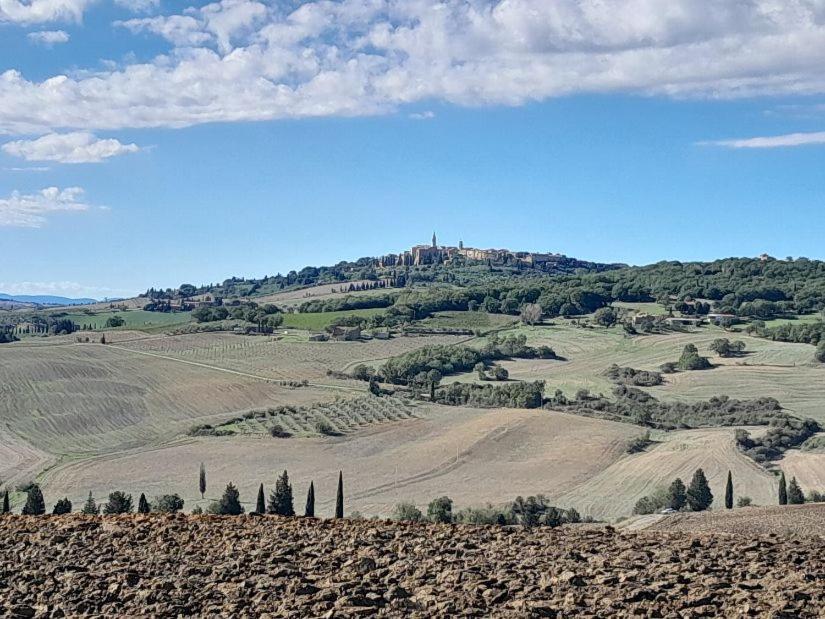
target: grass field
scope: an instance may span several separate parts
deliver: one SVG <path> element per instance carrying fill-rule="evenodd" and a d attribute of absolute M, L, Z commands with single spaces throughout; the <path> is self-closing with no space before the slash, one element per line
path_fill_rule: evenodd
<path fill-rule="evenodd" d="M 295 307 L 307 301 L 324 300 L 347 296 L 373 296 L 386 294 L 396 289 L 387 288 L 372 290 L 347 292 L 349 284 L 364 284 L 367 280 L 357 280 L 331 284 L 325 284 L 248 298 L 259 304 L 272 303 L 282 307 Z"/>
<path fill-rule="evenodd" d="M 653 316 L 666 315 L 668 310 L 661 304 L 653 302 L 644 303 L 644 302 L 635 303 L 629 302 L 614 302 L 611 306 L 618 308 L 624 309 L 640 313 L 646 313 Z"/>
<path fill-rule="evenodd" d="M 284 314 L 283 327 L 313 331 L 321 331 L 341 317 L 354 316 L 365 318 L 384 313 L 385 310 L 381 308 L 371 308 L 369 309 L 350 310 L 331 312 L 305 313 L 288 313 Z"/>
<path fill-rule="evenodd" d="M 485 312 L 476 311 L 472 312 L 437 312 L 430 317 L 420 321 L 416 324 L 428 327 L 478 330 L 484 332 L 502 328 L 517 323 L 517 317 L 495 314 L 490 314 Z"/>
<path fill-rule="evenodd" d="M 89 325 L 96 330 L 110 329 L 106 325 L 107 320 L 114 316 L 122 318 L 126 323 L 118 329 L 127 330 L 138 330 L 148 332 L 160 332 L 183 326 L 192 322 L 191 312 L 178 312 L 174 313 L 150 312 L 138 309 L 123 311 L 104 311 L 96 312 L 90 315 L 83 312 L 76 312 L 68 313 L 65 317 L 80 325 Z"/>

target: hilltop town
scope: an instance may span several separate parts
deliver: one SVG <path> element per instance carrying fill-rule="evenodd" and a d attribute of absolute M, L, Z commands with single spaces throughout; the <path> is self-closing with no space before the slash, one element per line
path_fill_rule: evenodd
<path fill-rule="evenodd" d="M 464 246 L 463 241 L 459 241 L 457 246 L 449 246 L 439 245 L 434 231 L 431 244 L 416 245 L 397 254 L 393 253 L 387 254 L 377 259 L 377 266 L 385 268 L 434 264 L 451 264 L 462 260 L 467 261 L 485 262 L 493 264 L 506 264 L 541 269 L 549 269 L 558 266 L 577 268 L 592 268 L 596 263 L 574 259 L 559 253 L 540 253 L 528 251 L 515 251 L 508 249 L 482 249 Z"/>

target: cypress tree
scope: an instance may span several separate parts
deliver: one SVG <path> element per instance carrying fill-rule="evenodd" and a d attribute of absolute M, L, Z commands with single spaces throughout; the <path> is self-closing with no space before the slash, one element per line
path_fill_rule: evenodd
<path fill-rule="evenodd" d="M 199 490 L 203 500 L 207 486 L 206 471 L 204 463 L 200 463 L 199 480 Z"/>
<path fill-rule="evenodd" d="M 789 504 L 804 504 L 805 498 L 803 493 L 795 477 L 792 477 L 788 489 L 787 496 Z"/>
<path fill-rule="evenodd" d="M 138 513 L 144 514 L 148 514 L 150 511 L 150 507 L 144 493 L 141 493 L 138 504 Z"/>
<path fill-rule="evenodd" d="M 37 484 L 33 484 L 29 489 L 27 499 L 21 514 L 28 515 L 41 515 L 45 514 L 45 501 L 41 489 Z"/>
<path fill-rule="evenodd" d="M 786 481 L 784 472 L 781 472 L 779 484 L 778 499 L 779 505 L 786 505 L 788 502 L 788 498 Z"/>
<path fill-rule="evenodd" d="M 2 511 L 1 513 L 5 514 L 10 513 L 10 507 L 9 492 L 7 489 L 4 494 L 3 502 L 2 507 Z"/>
<path fill-rule="evenodd" d="M 692 511 L 703 511 L 709 509 L 713 501 L 713 497 L 703 469 L 699 468 L 695 472 L 686 493 L 688 505 Z"/>
<path fill-rule="evenodd" d="M 732 473 L 729 469 L 726 485 L 725 492 L 725 507 L 732 510 L 733 506 L 734 497 L 733 490 Z"/>
<path fill-rule="evenodd" d="M 268 508 L 269 513 L 284 516 L 295 516 L 292 487 L 286 469 L 276 482 L 275 488 L 270 496 Z"/>
<path fill-rule="evenodd" d="M 677 511 L 682 509 L 687 501 L 686 494 L 686 489 L 684 484 L 680 478 L 676 478 L 671 484 L 668 491 L 668 507 Z"/>
<path fill-rule="evenodd" d="M 339 471 L 339 477 L 337 489 L 336 500 L 335 517 L 340 519 L 344 517 L 344 495 L 343 486 L 342 471 Z"/>
<path fill-rule="evenodd" d="M 304 517 L 315 517 L 315 502 L 314 483 L 311 481 L 307 496 L 305 511 Z"/>
<path fill-rule="evenodd" d="M 94 499 L 91 491 L 90 490 L 88 498 L 81 512 L 82 513 L 88 515 L 98 515 L 100 511 L 99 507 L 96 503 Z"/>
<path fill-rule="evenodd" d="M 222 515 L 239 515 L 243 513 L 244 509 L 239 500 L 239 492 L 235 486 L 230 482 L 226 487 L 222 497 L 214 506 L 210 506 L 210 513 L 216 513 Z"/>
<path fill-rule="evenodd" d="M 260 514 L 266 514 L 266 508 L 264 490 L 262 482 L 259 487 L 258 496 L 257 494 L 256 512 Z"/>

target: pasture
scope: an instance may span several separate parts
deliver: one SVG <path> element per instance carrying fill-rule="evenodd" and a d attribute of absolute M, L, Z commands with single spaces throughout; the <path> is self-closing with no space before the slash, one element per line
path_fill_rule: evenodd
<path fill-rule="evenodd" d="M 82 311 L 67 313 L 65 317 L 80 325 L 90 325 L 92 329 L 97 330 L 110 329 L 106 325 L 107 320 L 113 317 L 118 317 L 124 320 L 124 325 L 117 328 L 123 330 L 136 330 L 154 333 L 158 333 L 181 327 L 192 322 L 191 312 L 151 312 L 140 309 L 131 309 L 124 311 L 110 310 L 88 313 Z"/>
<path fill-rule="evenodd" d="M 385 310 L 381 308 L 370 308 L 368 309 L 361 309 L 330 312 L 304 313 L 287 313 L 283 314 L 283 327 L 313 331 L 322 331 L 328 326 L 334 323 L 337 319 L 351 316 L 367 318 L 384 313 Z"/>

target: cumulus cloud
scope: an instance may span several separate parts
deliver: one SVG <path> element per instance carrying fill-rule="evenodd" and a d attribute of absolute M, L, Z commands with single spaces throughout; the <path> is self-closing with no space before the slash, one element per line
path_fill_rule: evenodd
<path fill-rule="evenodd" d="M 89 210 L 91 207 L 83 201 L 84 190 L 76 186 L 62 189 L 55 187 L 48 187 L 35 194 L 25 194 L 15 191 L 7 198 L 0 198 L 0 226 L 38 228 L 45 224 L 47 216 L 59 212 L 77 212 Z"/>
<path fill-rule="evenodd" d="M 99 130 L 132 127 L 178 127 L 207 122 L 386 113 L 407 104 L 441 100 L 461 105 L 514 105 L 578 93 L 626 93 L 680 97 L 730 98 L 763 95 L 825 94 L 825 65 L 820 58 L 825 45 L 825 0 L 669 0 L 423 0 L 323 0 L 295 3 L 265 3 L 252 0 L 224 0 L 173 14 L 123 21 L 121 25 L 133 31 L 162 36 L 172 44 L 169 52 L 149 61 L 32 82 L 14 69 L 0 75 L 0 133 L 30 133 L 69 129 Z"/>
<path fill-rule="evenodd" d="M 825 144 L 825 132 L 809 132 L 807 133 L 796 133 L 774 136 L 760 137 L 702 142 L 702 145 L 718 146 L 736 149 L 748 149 L 792 147 L 810 145 Z"/>
<path fill-rule="evenodd" d="M 94 0 L 0 0 L 0 23 L 6 22 L 22 24 L 30 24 L 57 21 L 80 21 L 85 10 Z"/>
<path fill-rule="evenodd" d="M 60 44 L 68 42 L 70 38 L 67 32 L 60 30 L 54 31 L 41 31 L 31 32 L 27 34 L 27 38 L 34 43 L 50 47 L 56 44 Z"/>
<path fill-rule="evenodd" d="M 135 144 L 124 144 L 115 139 L 99 139 L 94 134 L 87 132 L 75 132 L 63 134 L 49 134 L 33 140 L 21 140 L 9 142 L 3 145 L 2 149 L 5 153 L 31 161 L 52 161 L 62 163 L 87 163 L 100 162 L 108 158 L 139 151 L 139 147 Z"/>

